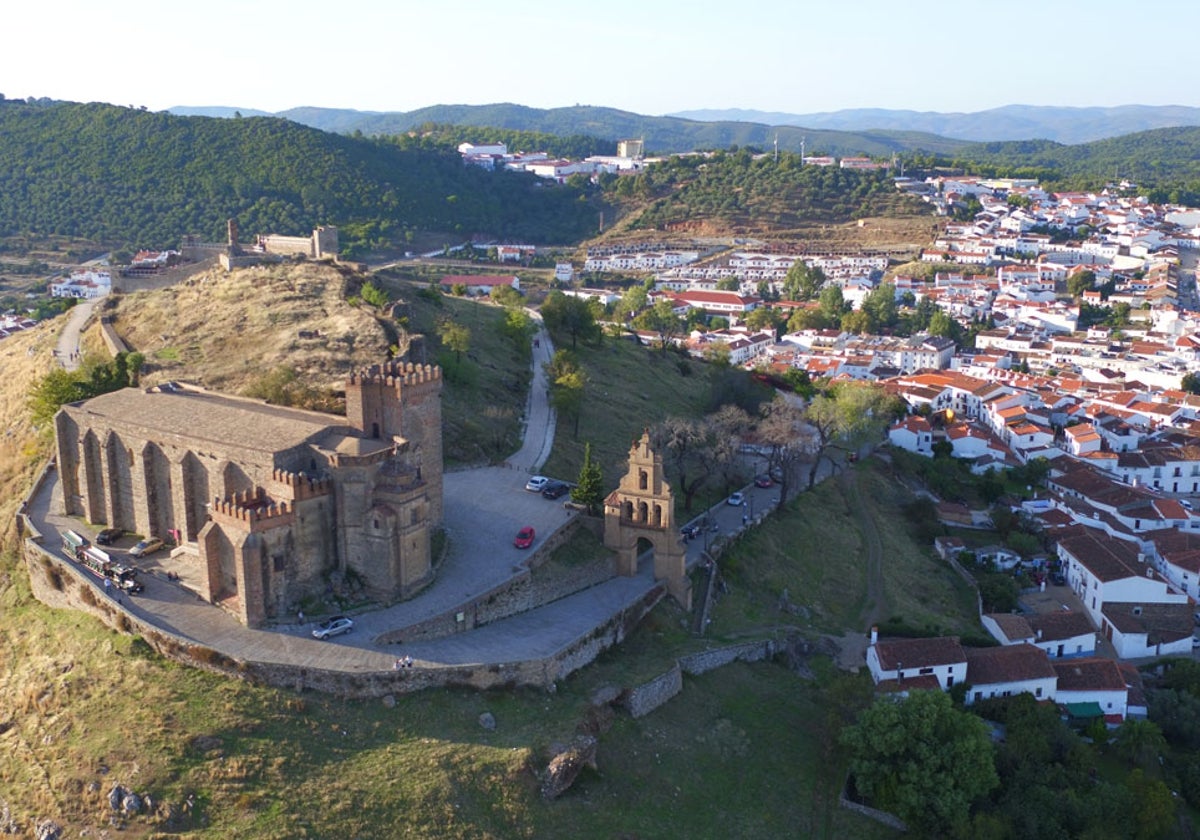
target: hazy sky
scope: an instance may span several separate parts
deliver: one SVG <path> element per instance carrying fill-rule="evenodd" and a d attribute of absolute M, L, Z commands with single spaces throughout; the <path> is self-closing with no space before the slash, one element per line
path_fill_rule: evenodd
<path fill-rule="evenodd" d="M 587 103 L 654 115 L 700 108 L 739 108 L 796 113 L 867 107 L 969 112 L 1009 104 L 1077 105 L 1170 104 L 1200 106 L 1197 71 L 1176 26 L 1191 27 L 1196 0 L 1000 0 L 851 0 L 847 2 L 800 0 L 607 0 L 586 4 L 569 0 L 484 3 L 473 0 L 211 0 L 187 3 L 172 0 L 35 0 L 5 10 L 0 51 L 0 92 L 10 98 L 40 97 L 149 107 L 222 105 L 273 111 L 304 105 L 398 112 L 436 104 L 511 102 L 543 108 Z"/>

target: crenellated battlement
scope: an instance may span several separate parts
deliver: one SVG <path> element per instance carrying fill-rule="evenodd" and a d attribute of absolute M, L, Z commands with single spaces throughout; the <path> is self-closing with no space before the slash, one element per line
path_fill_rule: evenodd
<path fill-rule="evenodd" d="M 316 479 L 301 473 L 275 468 L 272 472 L 273 491 L 280 495 L 289 496 L 293 502 L 302 501 L 330 494 L 333 490 L 333 483 L 329 478 Z"/>
<path fill-rule="evenodd" d="M 240 491 L 224 499 L 215 497 L 211 506 L 211 513 L 214 520 L 227 524 L 233 524 L 252 531 L 258 531 L 291 525 L 294 519 L 294 508 L 285 501 L 276 501 L 268 497 L 264 489 L 259 487 L 252 491 Z"/>
<path fill-rule="evenodd" d="M 382 385 L 399 389 L 419 387 L 427 385 L 440 384 L 442 377 L 441 367 L 434 365 L 419 365 L 409 362 L 391 360 L 350 374 L 348 382 L 349 386 Z"/>

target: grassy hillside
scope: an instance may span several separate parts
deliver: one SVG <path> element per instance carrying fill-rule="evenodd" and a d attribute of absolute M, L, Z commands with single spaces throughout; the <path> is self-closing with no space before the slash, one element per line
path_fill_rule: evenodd
<path fill-rule="evenodd" d="M 459 239 L 478 233 L 548 242 L 576 241 L 594 231 L 596 215 L 572 187 L 552 185 L 528 175 L 465 167 L 452 147 L 409 138 L 385 141 L 329 134 L 287 120 L 271 118 L 223 119 L 175 116 L 97 104 L 52 103 L 31 105 L 15 100 L 0 104 L 0 236 L 23 232 L 77 235 L 113 246 L 175 247 L 184 233 L 223 241 L 225 219 L 236 216 L 244 233 L 307 234 L 317 223 L 340 226 L 344 251 L 365 250 L 381 239 L 400 239 L 423 230 Z"/>
<path fill-rule="evenodd" d="M 629 229 L 699 232 L 714 230 L 741 232 L 769 232 L 778 237 L 803 226 L 843 223 L 872 216 L 929 218 L 928 205 L 897 192 L 885 171 L 866 172 L 803 165 L 798 155 L 782 154 L 777 161 L 771 157 L 755 157 L 745 151 L 734 153 L 719 153 L 705 157 L 675 157 L 636 176 L 616 179 L 607 184 L 612 200 L 631 208 L 624 224 Z"/>

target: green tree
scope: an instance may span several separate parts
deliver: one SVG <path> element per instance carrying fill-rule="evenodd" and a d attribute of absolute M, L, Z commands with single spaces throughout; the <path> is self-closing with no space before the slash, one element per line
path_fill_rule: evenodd
<path fill-rule="evenodd" d="M 753 330 L 776 332 L 781 324 L 780 316 L 776 311 L 764 306 L 759 306 L 748 313 L 745 319 L 746 326 Z"/>
<path fill-rule="evenodd" d="M 27 401 L 34 424 L 40 427 L 47 426 L 61 406 L 88 398 L 94 395 L 91 391 L 90 382 L 78 372 L 72 372 L 57 368 L 48 372 L 31 390 Z"/>
<path fill-rule="evenodd" d="M 589 514 L 596 515 L 601 511 L 605 494 L 603 486 L 603 476 L 600 466 L 592 460 L 591 445 L 589 441 L 585 446 L 584 456 L 577 483 L 571 490 L 571 500 L 577 504 L 585 506 Z"/>
<path fill-rule="evenodd" d="M 648 305 L 648 293 L 646 287 L 639 285 L 633 285 L 623 293 L 615 308 L 615 314 L 622 320 L 634 317 Z"/>
<path fill-rule="evenodd" d="M 671 346 L 673 339 L 682 333 L 684 328 L 684 322 L 674 311 L 674 303 L 670 298 L 662 297 L 655 304 L 636 318 L 633 324 L 639 329 L 657 333 L 660 351 L 665 355 L 667 349 Z"/>
<path fill-rule="evenodd" d="M 1183 375 L 1181 382 L 1181 389 L 1191 394 L 1200 394 L 1200 376 L 1193 372 L 1190 372 Z"/>
<path fill-rule="evenodd" d="M 386 308 L 390 302 L 390 298 L 386 291 L 367 280 L 363 285 L 361 289 L 360 296 L 364 302 L 378 310 L 382 310 Z"/>
<path fill-rule="evenodd" d="M 821 292 L 819 300 L 819 310 L 826 323 L 836 326 L 840 325 L 842 317 L 848 310 L 841 288 L 835 285 L 826 286 Z"/>
<path fill-rule="evenodd" d="M 508 285 L 497 285 L 492 288 L 489 295 L 492 301 L 507 308 L 520 307 L 523 303 L 523 299 L 519 291 Z"/>
<path fill-rule="evenodd" d="M 550 402 L 558 413 L 573 420 L 573 434 L 577 439 L 580 419 L 587 381 L 586 374 L 571 351 L 563 349 L 556 351 L 552 360 L 543 365 L 550 383 Z"/>
<path fill-rule="evenodd" d="M 998 785 L 988 728 L 977 716 L 955 709 L 948 695 L 939 691 L 918 691 L 901 701 L 883 697 L 862 713 L 857 723 L 843 731 L 841 741 L 850 754 L 850 767 L 857 789 L 876 807 L 896 813 L 914 829 L 925 837 L 950 831 L 961 836 L 968 832 L 971 804 Z"/>
<path fill-rule="evenodd" d="M 818 268 L 811 268 L 802 260 L 797 260 L 789 270 L 783 284 L 783 292 L 786 299 L 798 301 L 802 301 L 815 299 L 825 285 L 826 278 L 822 270 Z"/>
<path fill-rule="evenodd" d="M 1153 722 L 1148 720 L 1128 719 L 1117 729 L 1114 741 L 1114 750 L 1122 757 L 1131 763 L 1143 768 L 1157 767 L 1159 758 L 1166 750 L 1167 744 L 1161 729 Z"/>
<path fill-rule="evenodd" d="M 862 383 L 842 383 L 815 397 L 805 409 L 801 439 L 796 444 L 804 447 L 811 460 L 808 484 L 810 490 L 814 485 L 822 460 L 829 458 L 829 450 L 835 448 L 853 448 L 861 441 L 877 438 L 894 417 L 901 416 L 904 410 L 902 403 L 878 385 Z"/>
<path fill-rule="evenodd" d="M 1082 297 L 1083 292 L 1094 290 L 1096 286 L 1096 277 L 1095 273 L 1089 270 L 1084 270 L 1070 276 L 1067 280 L 1067 291 L 1074 298 L 1078 299 Z"/>
<path fill-rule="evenodd" d="M 455 353 L 455 363 L 460 365 L 462 354 L 469 351 L 471 340 L 471 332 L 469 327 L 444 317 L 439 323 L 438 328 L 439 338 L 448 349 Z"/>
<path fill-rule="evenodd" d="M 732 276 L 720 278 L 716 284 L 716 290 L 721 291 L 731 291 L 736 292 L 740 290 L 740 282 L 739 278 Z"/>
<path fill-rule="evenodd" d="M 600 330 L 596 320 L 595 313 L 588 301 L 581 298 L 566 295 L 557 290 L 550 292 L 542 306 L 541 312 L 547 328 L 554 332 L 562 332 L 570 336 L 572 349 L 576 349 L 579 338 L 587 342 L 600 338 Z"/>

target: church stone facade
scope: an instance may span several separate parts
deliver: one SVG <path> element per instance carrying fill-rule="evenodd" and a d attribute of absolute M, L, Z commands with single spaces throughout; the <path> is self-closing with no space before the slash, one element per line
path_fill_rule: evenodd
<path fill-rule="evenodd" d="M 383 602 L 408 597 L 431 581 L 430 535 L 442 519 L 441 371 L 438 367 L 389 362 L 351 375 L 346 384 L 347 417 L 282 407 L 171 383 L 147 389 L 126 389 L 63 407 L 55 419 L 64 512 L 88 521 L 177 543 L 172 559 L 194 564 L 187 579 L 198 582 L 201 596 L 229 610 L 245 624 L 256 627 L 288 614 L 298 600 L 323 593 L 333 573 L 358 579 L 370 596 Z"/>

